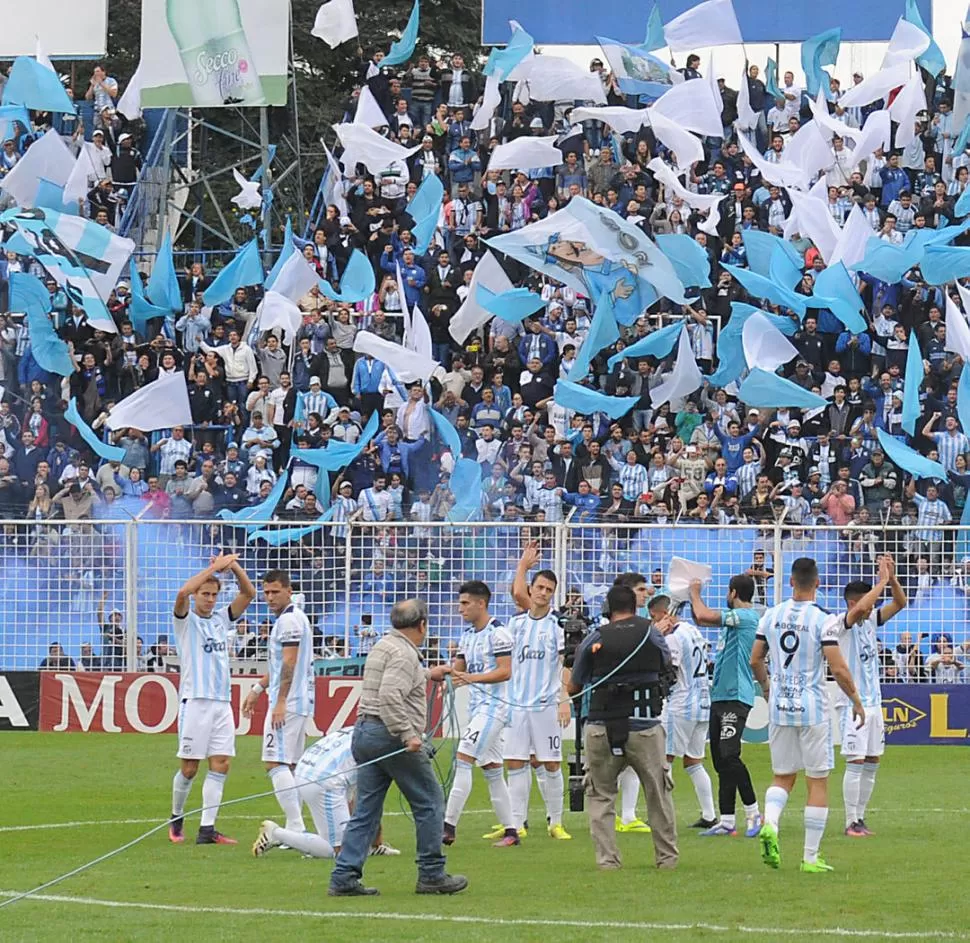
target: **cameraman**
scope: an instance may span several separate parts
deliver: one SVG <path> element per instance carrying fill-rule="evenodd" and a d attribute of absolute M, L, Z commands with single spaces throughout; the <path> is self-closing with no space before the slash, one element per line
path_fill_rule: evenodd
<path fill-rule="evenodd" d="M 665 763 L 665 738 L 659 720 L 666 689 L 666 678 L 672 660 L 664 638 L 647 620 L 636 615 L 637 597 L 629 586 L 612 586 L 607 596 L 610 623 L 594 630 L 578 648 L 567 689 L 573 697 L 587 686 L 605 679 L 592 690 L 584 737 L 587 771 L 586 777 L 587 811 L 599 869 L 614 870 L 622 867 L 614 831 L 618 773 L 628 764 L 634 769 L 644 789 L 658 868 L 674 869 L 678 860 L 674 807 L 670 793 L 673 784 Z"/>

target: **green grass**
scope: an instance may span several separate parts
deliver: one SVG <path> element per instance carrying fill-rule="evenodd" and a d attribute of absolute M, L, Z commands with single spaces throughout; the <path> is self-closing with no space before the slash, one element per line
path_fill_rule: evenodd
<path fill-rule="evenodd" d="M 250 940 L 276 938 L 370 941 L 509 940 L 641 941 L 651 935 L 671 940 L 820 940 L 819 929 L 870 931 L 869 939 L 884 939 L 883 933 L 924 934 L 923 940 L 967 939 L 965 881 L 970 859 L 967 850 L 966 750 L 958 747 L 892 748 L 887 755 L 867 821 L 878 835 L 867 840 L 842 837 L 841 764 L 833 777 L 830 820 L 822 852 L 838 870 L 832 875 L 800 875 L 803 787 L 797 787 L 782 824 L 782 870 L 774 872 L 761 865 L 757 842 L 743 839 L 703 840 L 686 827 L 698 814 L 688 778 L 678 768 L 676 796 L 681 862 L 677 872 L 655 872 L 649 835 L 619 835 L 624 870 L 605 874 L 595 870 L 584 814 L 565 815 L 573 842 L 551 842 L 540 827 L 516 849 L 495 849 L 478 837 L 494 822 L 480 776 L 449 856 L 449 870 L 469 876 L 470 889 L 452 899 L 414 896 L 413 831 L 396 794 L 388 798 L 385 834 L 404 853 L 399 859 L 370 858 L 364 876 L 382 895 L 366 899 L 330 899 L 325 895 L 330 864 L 279 851 L 257 861 L 249 853 L 260 819 L 280 814 L 272 796 L 226 808 L 219 827 L 240 840 L 238 847 L 170 845 L 164 832 L 46 892 L 59 897 L 188 907 L 180 912 L 67 901 L 25 900 L 0 910 L 0 941 Z M 131 840 L 151 827 L 148 822 L 12 831 L 11 826 L 100 820 L 159 819 L 167 813 L 174 770 L 175 737 L 4 733 L 0 817 L 0 891 L 24 890 L 68 871 Z M 242 736 L 225 795 L 226 800 L 269 789 L 258 759 L 259 738 Z M 748 746 L 745 751 L 760 798 L 768 782 L 767 748 Z M 626 923 L 620 927 L 564 925 L 562 921 Z M 554 922 L 489 926 L 489 919 Z M 533 791 L 532 820 L 541 821 L 538 793 Z M 666 932 L 628 924 L 678 925 Z M 191 809 L 202 803 L 198 784 L 188 802 Z M 411 916 L 391 921 L 357 913 Z M 189 821 L 186 829 L 191 840 L 197 823 Z"/>

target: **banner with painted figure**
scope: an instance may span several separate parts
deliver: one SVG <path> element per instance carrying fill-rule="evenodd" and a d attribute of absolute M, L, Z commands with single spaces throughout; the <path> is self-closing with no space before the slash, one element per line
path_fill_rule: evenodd
<path fill-rule="evenodd" d="M 141 52 L 142 107 L 166 107 L 281 106 L 287 103 L 287 68 L 289 41 L 289 3 L 285 0 L 156 0 L 142 0 Z"/>

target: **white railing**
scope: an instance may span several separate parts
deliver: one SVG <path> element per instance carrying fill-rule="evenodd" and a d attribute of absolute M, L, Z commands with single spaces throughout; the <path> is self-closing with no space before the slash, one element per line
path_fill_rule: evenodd
<path fill-rule="evenodd" d="M 220 550 L 237 552 L 253 577 L 276 566 L 288 570 L 301 590 L 322 656 L 366 653 L 384 629 L 388 610 L 395 599 L 418 595 L 428 600 L 430 615 L 429 658 L 447 659 L 462 628 L 456 610 L 457 589 L 465 579 L 482 579 L 493 589 L 493 612 L 502 619 L 515 611 L 508 592 L 524 542 L 539 539 L 543 565 L 559 575 L 559 606 L 582 607 L 590 618 L 598 615 L 606 592 L 618 573 L 637 570 L 655 584 L 664 583 L 671 557 L 679 556 L 711 567 L 712 580 L 703 593 L 709 605 L 723 604 L 730 576 L 755 568 L 757 604 L 770 606 L 786 597 L 791 561 L 802 555 L 817 559 L 821 576 L 819 603 L 832 611 L 840 609 L 842 589 L 849 580 L 873 580 L 877 554 L 892 551 L 911 606 L 881 631 L 885 676 L 921 680 L 965 680 L 961 666 L 970 654 L 970 532 L 953 526 L 925 534 L 910 526 L 796 528 L 782 524 L 740 526 L 543 523 L 328 523 L 304 538 L 275 547 L 251 536 L 246 528 L 219 521 L 0 521 L 0 594 L 0 670 L 36 670 L 57 643 L 74 666 L 121 670 L 172 670 L 171 606 L 179 586 Z M 234 656 L 249 664 L 263 658 L 272 615 L 259 599 L 242 619 Z M 929 662 L 944 646 L 953 649 L 950 667 L 935 669 Z M 265 526 L 274 531 L 307 523 L 289 521 Z M 47 667 L 69 668 L 56 652 Z M 224 587 L 225 599 L 231 598 L 233 586 Z"/>

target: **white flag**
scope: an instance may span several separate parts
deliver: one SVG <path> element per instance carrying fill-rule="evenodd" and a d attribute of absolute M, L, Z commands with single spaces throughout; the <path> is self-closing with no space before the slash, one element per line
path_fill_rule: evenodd
<path fill-rule="evenodd" d="M 959 354 L 963 359 L 965 363 L 970 363 L 970 329 L 965 316 L 959 309 L 950 297 L 948 292 L 944 292 L 946 308 L 946 335 L 945 350 Z M 955 283 L 964 306 L 970 310 L 970 293 L 957 281 Z"/>
<path fill-rule="evenodd" d="M 644 125 L 649 123 L 650 117 L 647 109 L 636 109 L 618 106 L 584 107 L 574 108 L 571 113 L 571 121 L 575 123 L 590 120 L 602 121 L 619 134 L 635 133 Z M 667 91 L 661 100 L 671 93 Z"/>
<path fill-rule="evenodd" d="M 329 173 L 326 184 L 326 200 L 328 204 L 336 205 L 340 214 L 348 215 L 348 208 L 342 171 L 336 159 L 325 143 L 321 142 L 323 146 L 328 162 Z"/>
<path fill-rule="evenodd" d="M 679 171 L 686 171 L 695 163 L 704 159 L 704 152 L 702 144 L 698 138 L 679 124 L 653 109 L 649 109 L 650 124 L 657 138 L 662 143 L 671 151 L 676 159 L 676 166 Z"/>
<path fill-rule="evenodd" d="M 361 88 L 355 113 L 353 123 L 371 128 L 379 128 L 388 125 L 388 119 L 379 105 L 369 87 L 366 84 Z"/>
<path fill-rule="evenodd" d="M 657 386 L 650 391 L 651 406 L 657 408 L 667 402 L 687 396 L 699 388 L 703 382 L 703 376 L 695 361 L 689 333 L 685 325 L 680 334 L 676 359 L 671 373 Z"/>
<path fill-rule="evenodd" d="M 285 337 L 294 335 L 299 329 L 302 323 L 303 313 L 292 300 L 274 290 L 268 290 L 259 306 L 257 313 L 259 331 L 263 332 L 279 327 L 283 332 Z M 302 258 L 297 252 L 291 258 Z M 283 275 L 282 269 L 279 276 Z"/>
<path fill-rule="evenodd" d="M 922 77 L 917 71 L 897 95 L 889 109 L 891 119 L 898 123 L 894 143 L 896 148 L 904 148 L 916 138 L 915 127 L 916 117 L 919 112 L 926 109 L 926 97 Z"/>
<path fill-rule="evenodd" d="M 785 161 L 801 169 L 804 180 L 802 189 L 807 187 L 809 181 L 813 180 L 820 171 L 827 171 L 835 162 L 834 152 L 831 144 L 832 134 L 813 119 L 804 124 L 790 139 L 785 149 Z"/>
<path fill-rule="evenodd" d="M 751 143 L 745 134 L 737 133 L 738 141 L 744 154 L 748 156 L 752 163 L 761 173 L 764 180 L 775 185 L 786 188 L 797 187 L 802 189 L 805 185 L 805 176 L 802 168 L 786 161 L 778 163 L 771 163 L 764 159 L 755 145 Z"/>
<path fill-rule="evenodd" d="M 335 48 L 345 42 L 359 35 L 353 0 L 331 0 L 319 7 L 311 34 L 327 43 L 331 48 Z"/>
<path fill-rule="evenodd" d="M 756 129 L 758 122 L 758 116 L 751 107 L 750 100 L 750 90 L 746 68 L 742 73 L 738 94 L 737 103 L 738 118 L 735 123 L 737 129 L 748 132 Z"/>
<path fill-rule="evenodd" d="M 827 264 L 831 262 L 842 231 L 829 211 L 826 201 L 810 192 L 805 194 L 790 189 L 789 196 L 798 215 L 798 232 L 811 239 Z M 820 192 L 825 193 L 824 185 Z"/>
<path fill-rule="evenodd" d="M 171 374 L 163 374 L 156 380 L 137 390 L 117 404 L 109 413 L 105 423 L 108 429 L 112 431 L 129 427 L 145 432 L 171 428 L 175 426 L 192 424 L 193 421 L 184 372 L 178 371 Z"/>
<path fill-rule="evenodd" d="M 878 100 L 886 98 L 889 92 L 905 84 L 909 80 L 911 69 L 909 63 L 900 63 L 889 68 L 881 70 L 859 84 L 854 86 L 846 91 L 839 100 L 840 107 L 847 108 L 866 105 Z"/>
<path fill-rule="evenodd" d="M 866 248 L 869 238 L 874 236 L 873 231 L 861 208 L 856 204 L 852 208 L 847 218 L 833 252 L 832 258 L 828 260 L 829 264 L 835 264 L 841 261 L 848 269 L 864 258 Z"/>
<path fill-rule="evenodd" d="M 591 101 L 597 104 L 606 104 L 606 97 L 598 74 L 589 72 L 566 58 L 546 55 L 538 55 L 521 63 L 512 71 L 512 76 L 520 76 L 527 83 L 529 99 L 537 101 L 563 101 L 570 100 Z"/>
<path fill-rule="evenodd" d="M 649 109 L 649 114 L 659 113 L 690 131 L 703 135 L 720 138 L 723 134 L 723 126 L 720 119 L 722 105 L 719 93 L 715 99 L 710 87 L 701 79 L 699 84 L 685 82 L 674 86 L 660 97 Z"/>
<path fill-rule="evenodd" d="M 464 301 L 449 323 L 449 333 L 458 344 L 462 344 L 471 333 L 494 317 L 493 313 L 481 306 L 477 299 L 477 290 L 480 285 L 497 294 L 512 290 L 514 286 L 492 253 L 487 250 L 474 270 L 469 289 Z"/>
<path fill-rule="evenodd" d="M 319 279 L 315 270 L 307 261 L 301 252 L 293 251 L 281 267 L 273 284 L 273 291 L 293 302 L 297 302 L 313 288 L 318 283 Z"/>
<path fill-rule="evenodd" d="M 38 63 L 57 75 L 56 70 L 46 53 L 38 35 L 36 42 L 35 58 Z"/>
<path fill-rule="evenodd" d="M 745 322 L 742 329 L 742 344 L 745 357 L 749 368 L 761 368 L 773 373 L 778 367 L 790 361 L 798 354 L 797 350 L 779 330 L 762 314 L 754 313 Z"/>
<path fill-rule="evenodd" d="M 562 161 L 562 153 L 553 145 L 558 137 L 554 135 L 543 137 L 523 136 L 496 147 L 491 153 L 487 169 L 490 171 L 504 169 L 517 170 L 552 167 L 558 166 Z"/>
<path fill-rule="evenodd" d="M 700 194 L 687 190 L 680 181 L 676 173 L 658 157 L 651 160 L 648 166 L 659 183 L 663 184 L 667 192 L 668 200 L 671 195 L 676 195 L 688 206 L 701 211 L 708 210 L 709 214 L 705 222 L 701 223 L 698 228 L 709 234 L 714 234 L 720 219 L 719 206 L 724 194 Z"/>
<path fill-rule="evenodd" d="M 75 159 L 59 134 L 52 129 L 31 146 L 5 177 L 0 178 L 0 189 L 5 190 L 20 207 L 33 207 L 41 178 L 59 186 L 65 186 L 70 178 L 75 166 Z"/>
<path fill-rule="evenodd" d="M 358 163 L 362 164 L 370 171 L 375 174 L 379 173 L 395 161 L 404 161 L 420 149 L 420 143 L 411 148 L 405 148 L 385 138 L 370 128 L 362 125 L 344 123 L 332 125 L 345 150 L 342 159 L 345 168 L 350 175 Z"/>
<path fill-rule="evenodd" d="M 235 204 L 240 208 L 249 210 L 261 208 L 263 201 L 260 191 L 260 185 L 258 181 L 250 181 L 243 177 L 236 168 L 232 168 L 232 173 L 235 181 L 240 188 L 240 192 L 231 198 L 231 202 Z"/>
<path fill-rule="evenodd" d="M 142 88 L 141 65 L 140 63 L 130 79 L 126 88 L 117 105 L 117 111 L 132 121 L 139 119 L 142 115 L 141 98 Z"/>
<path fill-rule="evenodd" d="M 395 373 L 402 382 L 407 383 L 419 380 L 426 381 L 439 366 L 433 359 L 407 349 L 401 345 L 386 340 L 368 331 L 359 331 L 355 338 L 353 348 L 355 352 L 369 354 L 383 363 Z"/>
<path fill-rule="evenodd" d="M 696 48 L 743 44 L 742 35 L 731 0 L 707 0 L 685 12 L 664 25 L 664 35 L 671 53 L 692 51 Z"/>
<path fill-rule="evenodd" d="M 928 49 L 931 41 L 929 36 L 918 27 L 904 19 L 900 18 L 897 23 L 891 38 L 880 69 L 886 69 L 901 64 L 908 66 L 918 57 Z"/>
<path fill-rule="evenodd" d="M 495 110 L 501 102 L 500 78 L 494 74 L 486 77 L 482 103 L 473 116 L 470 126 L 473 130 L 482 131 L 487 129 Z"/>

